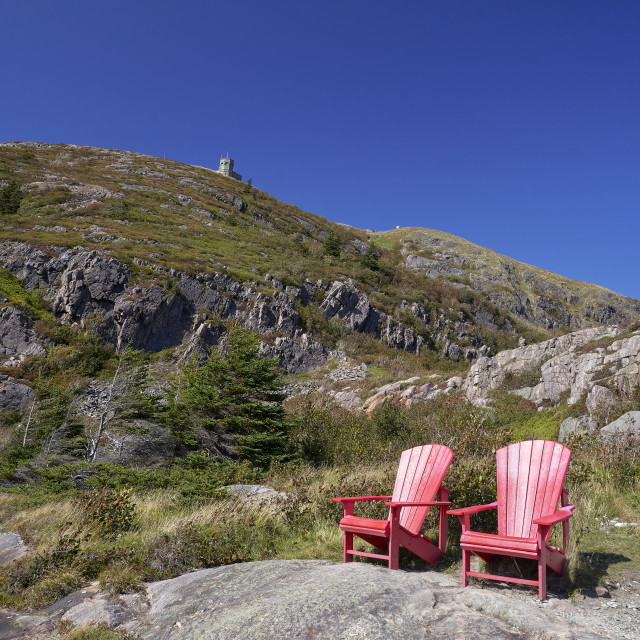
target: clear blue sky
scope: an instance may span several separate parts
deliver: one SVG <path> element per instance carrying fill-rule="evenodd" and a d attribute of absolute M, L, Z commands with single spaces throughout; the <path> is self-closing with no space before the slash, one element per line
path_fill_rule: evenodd
<path fill-rule="evenodd" d="M 138 0 L 99 2 L 60 0 L 3 0 L 0 33 L 3 90 L 0 102 L 0 140 L 28 140 L 71 143 L 132 150 L 214 168 L 225 151 L 235 159 L 237 170 L 261 189 L 329 219 L 375 230 L 419 225 L 450 232 L 525 262 L 639 298 L 638 249 L 640 238 L 640 3 L 636 0 L 538 0 L 304 1 Z"/>

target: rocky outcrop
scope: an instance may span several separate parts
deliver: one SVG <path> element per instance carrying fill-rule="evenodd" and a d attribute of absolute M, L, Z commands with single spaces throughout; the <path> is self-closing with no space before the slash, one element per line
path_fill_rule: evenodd
<path fill-rule="evenodd" d="M 61 254 L 58 262 L 66 266 L 60 275 L 58 288 L 52 303 L 52 310 L 65 322 L 70 323 L 77 322 L 82 323 L 88 315 L 112 310 L 116 301 L 125 288 L 130 276 L 128 268 L 114 259 L 106 259 L 95 252 L 87 252 L 79 248 Z"/>
<path fill-rule="evenodd" d="M 508 589 L 461 587 L 457 577 L 432 571 L 411 572 L 393 571 L 367 563 L 338 564 L 320 560 L 275 560 L 224 566 L 192 572 L 173 579 L 149 584 L 145 593 L 114 596 L 90 588 L 69 597 L 34 620 L 35 616 L 14 617 L 13 632 L 7 638 L 44 638 L 56 622 L 64 621 L 68 625 L 104 624 L 115 629 L 126 630 L 145 640 L 194 640 L 208 637 L 222 640 L 284 638 L 417 640 L 462 637 L 471 640 L 519 639 L 524 640 L 611 640 L 623 637 L 634 624 L 635 611 L 618 610 L 614 612 L 619 621 L 612 625 L 605 612 L 580 609 L 568 599 L 555 597 L 540 605 L 534 594 Z"/>
<path fill-rule="evenodd" d="M 346 327 L 349 331 L 369 334 L 386 343 L 389 347 L 406 351 L 419 353 L 426 340 L 420 335 L 416 335 L 413 329 L 405 326 L 400 322 L 372 306 L 368 296 L 357 289 L 352 281 L 344 282 L 336 281 L 330 287 L 320 307 L 324 312 L 327 319 L 338 318 L 344 320 Z M 416 304 L 409 307 L 405 301 L 401 310 L 408 309 L 421 321 L 428 316 L 423 308 Z"/>
<path fill-rule="evenodd" d="M 278 356 L 279 360 L 279 365 L 291 373 L 305 373 L 322 365 L 327 361 L 330 351 L 322 344 L 313 340 L 309 333 L 298 332 L 295 338 L 283 337 L 276 337 L 272 345 L 262 343 L 261 351 L 270 357 Z"/>
<path fill-rule="evenodd" d="M 475 404 L 485 405 L 489 391 L 502 387 L 507 375 L 518 376 L 541 367 L 541 381 L 536 387 L 525 390 L 520 394 L 539 404 L 544 401 L 557 402 L 562 394 L 569 391 L 570 395 L 570 402 L 576 402 L 592 381 L 595 371 L 604 365 L 604 349 L 582 354 L 575 354 L 577 348 L 606 337 L 613 337 L 623 332 L 618 326 L 591 328 L 568 334 L 539 343 L 501 352 L 492 357 L 481 357 L 471 368 L 463 385 L 463 389 L 468 399 Z M 610 364 L 618 357 L 620 362 L 630 367 L 629 372 L 633 370 L 628 353 L 630 347 L 625 341 L 624 345 L 615 343 L 608 348 L 613 350 L 609 359 Z M 636 352 L 637 357 L 640 353 L 640 347 Z"/>
<path fill-rule="evenodd" d="M 331 286 L 320 307 L 324 312 L 327 319 L 335 317 L 345 320 L 345 324 L 350 331 L 369 333 L 376 333 L 380 330 L 378 326 L 381 320 L 381 316 L 371 305 L 367 295 L 350 286 L 337 280 Z"/>
<path fill-rule="evenodd" d="M 0 265 L 22 278 L 27 289 L 38 288 L 51 302 L 53 310 L 64 323 L 84 325 L 95 319 L 95 330 L 104 340 L 120 349 L 127 345 L 154 352 L 188 341 L 187 354 L 198 352 L 201 358 L 211 346 L 219 341 L 221 323 L 206 323 L 206 316 L 211 315 L 226 323 L 237 322 L 265 337 L 264 351 L 272 355 L 278 354 L 282 366 L 292 373 L 306 372 L 325 363 L 330 351 L 300 329 L 300 316 L 295 304 L 310 305 L 319 293 L 322 297 L 320 307 L 327 319 L 338 319 L 344 322 L 347 331 L 369 334 L 392 348 L 418 353 L 425 343 L 425 337 L 430 331 L 428 312 L 420 305 L 403 301 L 399 311 L 413 316 L 424 329 L 420 334 L 396 319 L 375 308 L 366 294 L 358 289 L 352 281 L 337 281 L 329 286 L 307 280 L 299 287 L 285 287 L 269 274 L 264 278 L 274 288 L 270 295 L 260 292 L 257 283 L 240 283 L 221 273 L 190 275 L 173 270 L 166 270 L 142 259 L 134 259 L 135 263 L 154 272 L 157 282 L 144 286 L 131 284 L 131 271 L 115 259 L 79 247 L 69 250 L 51 250 L 58 255 L 51 256 L 26 244 L 6 242 L 0 245 Z M 464 320 L 450 325 L 442 315 L 433 320 L 434 342 L 442 347 L 445 356 L 455 360 L 463 357 L 470 361 L 479 355 L 482 342 Z M 450 335 L 474 345 L 462 348 L 450 339 Z M 14 342 L 19 338 L 15 335 L 7 338 Z M 265 338 L 275 333 L 273 340 Z"/>
<path fill-rule="evenodd" d="M 143 349 L 154 352 L 180 344 L 191 325 L 191 317 L 184 313 L 184 307 L 179 298 L 158 285 L 154 284 L 147 288 L 135 287 L 116 299 L 112 317 L 117 329 L 118 340 L 117 345 L 119 350 L 129 345 L 136 349 Z"/>
<path fill-rule="evenodd" d="M 454 392 L 459 389 L 462 384 L 462 378 L 456 376 L 442 383 L 434 383 L 414 384 L 419 378 L 413 377 L 388 384 L 378 388 L 362 402 L 357 394 L 358 390 L 345 389 L 339 392 L 330 392 L 336 403 L 346 409 L 363 410 L 370 415 L 388 405 L 392 405 L 408 407 L 417 402 L 424 402 L 435 398 L 441 395 L 446 395 Z"/>

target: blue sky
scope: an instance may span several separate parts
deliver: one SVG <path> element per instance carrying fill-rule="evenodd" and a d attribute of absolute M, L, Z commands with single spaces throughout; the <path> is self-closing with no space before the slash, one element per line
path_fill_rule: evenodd
<path fill-rule="evenodd" d="M 450 232 L 524 262 L 640 298 L 637 250 L 640 234 L 640 3 L 635 0 L 470 0 L 278 2 L 228 0 L 139 1 L 3 0 L 0 39 L 3 96 L 0 100 L 0 139 L 72 143 L 130 150 L 216 168 L 220 155 L 229 152 L 241 174 L 272 195 L 335 221 L 378 230 L 404 226 L 423 226 Z"/>

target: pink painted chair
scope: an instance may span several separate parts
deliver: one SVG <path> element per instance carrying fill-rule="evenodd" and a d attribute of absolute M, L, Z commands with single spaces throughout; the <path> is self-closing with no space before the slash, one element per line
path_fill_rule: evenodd
<path fill-rule="evenodd" d="M 448 514 L 457 515 L 462 526 L 460 545 L 462 549 L 462 582 L 465 587 L 469 576 L 537 586 L 539 599 L 543 601 L 546 597 L 546 568 L 550 567 L 556 574 L 561 574 L 569 541 L 569 519 L 575 506 L 567 504 L 567 493 L 564 489 L 564 481 L 572 451 L 561 444 L 549 441 L 536 440 L 512 444 L 497 451 L 497 501 L 489 504 L 449 510 Z M 521 557 L 538 560 L 538 581 L 470 571 L 470 556 L 471 552 L 488 562 L 496 555 Z M 493 508 L 498 509 L 498 534 L 476 532 L 470 529 L 470 515 Z M 563 549 L 548 544 L 552 527 L 561 521 L 563 528 Z"/>
<path fill-rule="evenodd" d="M 344 503 L 344 516 L 338 525 L 344 534 L 344 562 L 351 562 L 355 555 L 388 560 L 389 569 L 399 569 L 399 546 L 404 547 L 431 564 L 435 563 L 446 548 L 448 532 L 447 509 L 451 504 L 448 500 L 448 492 L 441 484 L 454 456 L 447 446 L 434 444 L 411 448 L 402 453 L 399 467 L 392 496 L 340 497 L 332 500 Z M 383 500 L 390 509 L 389 517 L 383 520 L 353 516 L 354 502 Z M 437 546 L 426 536 L 419 533 L 428 512 L 431 506 L 439 507 L 439 534 Z M 353 550 L 354 534 L 385 553 L 373 553 Z M 439 501 L 433 501 L 438 493 Z"/>

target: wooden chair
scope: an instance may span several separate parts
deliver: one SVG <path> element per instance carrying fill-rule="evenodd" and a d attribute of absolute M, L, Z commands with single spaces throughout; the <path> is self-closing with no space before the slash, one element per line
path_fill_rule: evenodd
<path fill-rule="evenodd" d="M 389 569 L 399 569 L 399 547 L 403 546 L 432 565 L 445 551 L 448 533 L 447 509 L 451 504 L 448 500 L 448 492 L 442 485 L 442 481 L 453 459 L 453 452 L 447 446 L 435 444 L 415 447 L 402 453 L 392 496 L 340 497 L 332 500 L 344 503 L 344 516 L 338 525 L 344 533 L 344 562 L 351 562 L 355 555 L 388 560 Z M 353 516 L 354 502 L 385 500 L 385 504 L 390 507 L 389 518 L 383 520 Z M 430 506 L 439 506 L 439 537 L 437 546 L 426 536 L 419 533 Z M 353 540 L 354 534 L 385 553 L 372 553 L 353 550 Z M 433 501 L 438 493 L 439 501 Z"/>
<path fill-rule="evenodd" d="M 549 441 L 536 440 L 512 444 L 497 451 L 497 502 L 447 511 L 459 518 L 462 528 L 460 543 L 462 550 L 462 585 L 467 586 L 467 576 L 538 586 L 539 599 L 544 600 L 546 596 L 546 566 L 558 574 L 562 573 L 566 551 L 569 541 L 569 519 L 575 506 L 567 504 L 567 494 L 563 486 L 571 454 L 570 450 L 561 444 Z M 496 554 L 534 559 L 538 561 L 538 580 L 507 577 L 470 571 L 470 552 L 489 562 Z M 482 533 L 470 530 L 470 515 L 498 507 L 498 534 Z M 552 546 L 548 543 L 553 525 L 562 522 L 563 527 L 563 549 Z"/>

